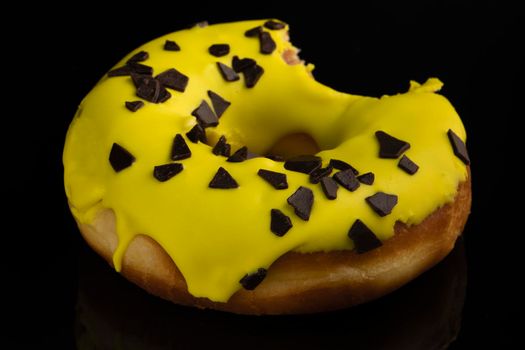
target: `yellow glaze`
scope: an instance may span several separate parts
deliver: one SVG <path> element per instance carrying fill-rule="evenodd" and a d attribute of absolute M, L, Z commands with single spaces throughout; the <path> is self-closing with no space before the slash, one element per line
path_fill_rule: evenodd
<path fill-rule="evenodd" d="M 376 98 L 358 96 L 338 92 L 315 81 L 308 72 L 313 66 L 287 65 L 281 55 L 293 46 L 286 40 L 287 29 L 269 31 L 278 47 L 270 56 L 259 53 L 259 39 L 245 37 L 243 33 L 265 21 L 247 21 L 182 30 L 151 41 L 128 55 L 117 66 L 122 66 L 131 55 L 141 50 L 147 51 L 150 57 L 144 64 L 152 66 L 155 74 L 174 67 L 191 78 L 185 93 L 170 90 L 172 98 L 161 104 L 146 103 L 143 108 L 133 113 L 124 108 L 124 101 L 138 100 L 130 77 L 103 77 L 81 103 L 68 132 L 64 149 L 65 187 L 72 212 L 79 223 L 90 224 L 100 209 L 112 208 L 116 214 L 119 243 L 113 259 L 118 271 L 127 246 L 136 234 L 147 234 L 159 243 L 173 259 L 185 278 L 191 295 L 225 303 L 241 286 L 238 280 L 261 267 L 267 268 L 280 256 L 289 251 L 307 252 L 352 249 L 353 245 L 346 233 L 358 217 L 382 240 L 392 237 L 395 221 L 416 225 L 439 207 L 453 200 L 459 182 L 467 178 L 466 166 L 454 156 L 446 133 L 450 128 L 464 141 L 466 136 L 461 120 L 447 99 L 435 93 L 443 86 L 438 79 L 429 79 L 423 86 L 412 81 L 408 93 Z M 187 142 L 193 157 L 181 161 L 185 170 L 168 181 L 161 183 L 152 176 L 154 166 L 168 163 L 173 138 L 178 133 L 184 135 L 197 122 L 191 113 L 207 95 L 207 90 L 212 90 L 232 103 L 221 118 L 218 127 L 207 129 L 208 138 L 214 140 L 224 134 L 234 150 L 246 144 L 252 152 L 263 154 L 281 137 L 298 132 L 310 134 L 320 147 L 324 167 L 332 157 L 349 162 L 362 173 L 370 171 L 376 173 L 373 186 L 362 185 L 355 193 L 339 188 L 337 200 L 327 200 L 319 185 L 310 184 L 307 175 L 284 170 L 283 163 L 260 157 L 240 163 L 226 163 L 226 158 L 213 155 L 209 145 Z M 217 60 L 231 67 L 232 55 L 254 58 L 266 71 L 253 89 L 246 88 L 243 81 L 225 82 L 216 67 Z M 398 160 L 378 158 L 379 146 L 374 134 L 379 129 L 410 143 L 411 147 L 405 154 L 421 167 L 412 177 L 397 167 Z M 312 189 L 315 198 L 310 220 L 306 222 L 298 218 L 285 200 L 301 185 Z M 365 202 L 365 198 L 379 191 L 398 195 L 399 202 L 390 215 L 381 218 Z M 113 170 L 108 160 L 111 147 L 115 141 L 137 157 L 132 166 L 118 173 Z M 293 228 L 280 238 L 270 232 L 270 212 L 272 208 L 280 209 L 293 220 Z M 209 189 L 208 184 L 220 165 L 228 170 L 241 186 L 236 189 Z M 289 185 L 287 190 L 276 190 L 256 174 L 260 168 L 286 173 Z M 218 58 L 208 54 L 208 46 L 226 42 L 232 47 L 229 55 Z M 164 51 L 163 44 L 167 39 L 176 41 L 182 49 L 178 52 Z"/>

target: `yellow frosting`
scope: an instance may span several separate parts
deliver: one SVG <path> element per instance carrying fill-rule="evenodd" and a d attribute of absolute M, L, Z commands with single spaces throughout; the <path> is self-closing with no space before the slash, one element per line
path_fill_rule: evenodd
<path fill-rule="evenodd" d="M 360 219 L 383 241 L 393 235 L 395 221 L 416 225 L 439 207 L 453 200 L 459 183 L 467 178 L 466 166 L 454 155 L 446 133 L 450 128 L 464 141 L 466 136 L 461 120 L 447 99 L 435 93 L 443 86 L 438 79 L 429 79 L 423 86 L 412 81 L 408 93 L 374 98 L 340 93 L 311 79 L 310 66 L 287 64 L 282 57 L 283 52 L 293 47 L 286 39 L 287 30 L 268 30 L 278 47 L 270 56 L 259 53 L 259 39 L 245 37 L 243 32 L 265 22 L 261 20 L 197 27 L 172 33 L 147 43 L 131 53 L 115 66 L 122 66 L 132 55 L 141 50 L 147 51 L 150 57 L 144 64 L 153 66 L 155 75 L 172 67 L 190 77 L 185 93 L 170 90 L 172 98 L 161 104 L 145 102 L 145 106 L 134 113 L 125 108 L 124 101 L 138 100 L 130 77 L 103 77 L 81 103 L 68 131 L 64 151 L 65 187 L 72 212 L 79 223 L 90 224 L 100 209 L 112 208 L 116 214 L 118 246 L 113 258 L 115 267 L 119 271 L 124 251 L 136 234 L 147 234 L 162 246 L 180 269 L 192 295 L 225 302 L 241 287 L 239 281 L 244 275 L 269 266 L 279 257 L 289 251 L 307 252 L 353 249 L 353 244 L 346 234 L 356 219 Z M 362 185 L 355 193 L 339 188 L 337 200 L 327 200 L 320 185 L 310 184 L 307 175 L 285 170 L 282 163 L 261 157 L 238 163 L 226 163 L 226 158 L 213 155 L 209 145 L 187 142 L 192 152 L 191 158 L 179 161 L 185 167 L 182 172 L 166 182 L 159 182 L 152 175 L 154 166 L 168 163 L 173 139 L 177 133 L 184 135 L 197 121 L 191 114 L 203 99 L 209 101 L 206 90 L 212 90 L 232 103 L 221 118 L 218 127 L 207 128 L 208 138 L 214 141 L 224 134 L 234 150 L 246 144 L 253 153 L 265 154 L 278 139 L 288 134 L 303 133 L 310 134 L 320 147 L 324 167 L 332 157 L 348 162 L 362 173 L 370 171 L 376 173 L 373 186 Z M 243 81 L 226 82 L 219 73 L 216 61 L 230 66 L 233 55 L 254 58 L 266 71 L 253 89 L 246 88 Z M 410 143 L 411 147 L 405 154 L 421 167 L 413 177 L 398 169 L 398 160 L 378 158 L 379 147 L 375 134 L 379 129 Z M 309 222 L 299 219 L 286 200 L 300 186 L 306 186 L 314 192 L 314 202 Z M 379 191 L 398 195 L 398 203 L 390 215 L 379 217 L 364 200 Z M 118 173 L 111 168 L 108 158 L 114 141 L 130 151 L 137 159 L 131 166 Z M 272 208 L 280 209 L 292 219 L 293 227 L 284 237 L 278 237 L 270 231 L 270 212 Z M 221 165 L 240 183 L 237 189 L 210 189 L 208 183 Z M 259 168 L 286 173 L 289 185 L 288 190 L 276 190 L 256 174 Z M 216 58 L 208 53 L 208 46 L 218 43 L 228 43 L 231 49 L 228 55 Z M 179 52 L 162 50 L 165 40 L 174 40 L 182 48 Z"/>

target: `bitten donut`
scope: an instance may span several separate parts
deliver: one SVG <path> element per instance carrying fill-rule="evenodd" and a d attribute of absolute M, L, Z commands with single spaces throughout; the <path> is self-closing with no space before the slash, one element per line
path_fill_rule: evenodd
<path fill-rule="evenodd" d="M 68 131 L 63 154 L 65 190 L 73 214 L 87 243 L 123 276 L 153 294 L 180 304 L 247 314 L 277 314 L 318 312 L 346 307 L 377 298 L 403 285 L 437 263 L 451 250 L 468 217 L 471 202 L 470 161 L 465 144 L 466 132 L 458 115 L 447 99 L 437 93 L 443 84 L 435 77 L 422 84 L 411 82 L 409 92 L 376 98 L 340 93 L 313 80 L 311 64 L 304 65 L 288 38 L 288 25 L 278 20 L 256 20 L 207 26 L 203 24 L 158 38 L 136 49 L 109 71 L 82 101 Z"/>

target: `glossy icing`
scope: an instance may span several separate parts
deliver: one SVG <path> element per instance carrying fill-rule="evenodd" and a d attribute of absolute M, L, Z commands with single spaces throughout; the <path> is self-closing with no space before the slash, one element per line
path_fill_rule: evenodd
<path fill-rule="evenodd" d="M 242 286 L 238 282 L 244 275 L 269 266 L 280 256 L 289 251 L 307 252 L 352 249 L 353 244 L 346 234 L 356 219 L 361 219 L 382 241 L 392 236 L 395 222 L 399 220 L 410 225 L 417 224 L 439 207 L 453 200 L 458 183 L 467 178 L 466 166 L 453 155 L 446 131 L 451 129 L 464 141 L 466 136 L 461 120 L 447 99 L 435 93 L 443 86 L 438 79 L 429 79 L 423 86 L 413 81 L 407 93 L 377 99 L 338 92 L 315 81 L 310 74 L 311 66 L 289 65 L 282 59 L 283 52 L 293 47 L 286 39 L 288 30 L 268 30 L 278 47 L 270 56 L 259 53 L 259 40 L 243 36 L 245 31 L 265 23 L 261 20 L 197 27 L 172 33 L 152 41 L 133 51 L 115 67 L 123 65 L 129 57 L 141 50 L 149 52 L 149 59 L 143 63 L 153 67 L 155 75 L 169 68 L 175 68 L 190 78 L 185 93 L 170 90 L 172 98 L 160 104 L 146 102 L 144 107 L 133 113 L 125 108 L 124 102 L 138 100 L 130 77 L 103 77 L 81 103 L 68 131 L 63 155 L 65 188 L 72 212 L 79 223 L 90 224 L 100 209 L 111 208 L 116 214 L 118 246 L 113 258 L 115 268 L 120 271 L 122 256 L 135 234 L 147 234 L 159 243 L 173 259 L 185 278 L 191 295 L 224 302 Z M 283 163 L 260 157 L 240 163 L 226 163 L 226 158 L 213 155 L 208 145 L 186 141 L 192 152 L 191 158 L 179 161 L 185 167 L 181 173 L 166 182 L 160 183 L 152 175 L 154 166 L 168 163 L 173 138 L 178 133 L 184 135 L 197 122 L 191 113 L 203 99 L 209 101 L 206 90 L 212 90 L 232 103 L 221 118 L 218 127 L 206 128 L 212 146 L 220 135 L 225 135 L 233 151 L 245 145 L 254 153 L 265 154 L 280 137 L 299 132 L 311 135 L 320 147 L 324 167 L 332 157 L 350 163 L 362 174 L 371 171 L 376 175 L 372 186 L 362 185 L 355 193 L 339 188 L 337 200 L 327 200 L 319 184 L 311 184 L 305 174 L 284 170 Z M 230 66 L 233 55 L 254 58 L 266 71 L 253 89 L 246 88 L 243 81 L 226 82 L 219 73 L 216 61 Z M 378 158 L 379 146 L 374 134 L 379 129 L 410 143 L 411 147 L 405 154 L 421 168 L 412 177 L 397 167 L 398 160 Z M 300 220 L 285 200 L 301 185 L 310 188 L 315 195 L 310 221 Z M 400 198 L 391 215 L 380 217 L 365 202 L 365 198 L 379 191 L 396 194 Z M 109 163 L 108 157 L 114 141 L 129 150 L 137 159 L 130 167 L 116 174 Z M 274 207 L 292 218 L 293 226 L 282 238 L 270 232 L 270 211 Z M 208 183 L 221 165 L 239 182 L 239 188 L 227 190 L 208 188 Z M 289 189 L 276 190 L 256 174 L 260 168 L 287 174 Z M 227 42 L 231 47 L 229 55 L 217 58 L 208 53 L 208 46 Z M 175 40 L 182 51 L 164 51 L 165 40 Z"/>

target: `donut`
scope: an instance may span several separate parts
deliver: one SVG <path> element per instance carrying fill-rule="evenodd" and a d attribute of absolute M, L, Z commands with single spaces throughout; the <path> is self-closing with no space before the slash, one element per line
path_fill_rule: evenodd
<path fill-rule="evenodd" d="M 245 314 L 294 314 L 320 312 L 348 307 L 378 298 L 404 285 L 446 257 L 466 224 L 471 202 L 470 161 L 466 146 L 466 132 L 458 114 L 448 100 L 438 93 L 443 84 L 435 77 L 422 84 L 412 81 L 407 92 L 376 98 L 338 92 L 315 81 L 312 75 L 313 65 L 302 62 L 288 38 L 288 24 L 274 19 L 196 26 L 160 37 L 134 50 L 110 70 L 82 100 L 68 130 L 63 155 L 65 189 L 70 209 L 86 242 L 119 273 L 148 292 L 178 304 Z"/>

